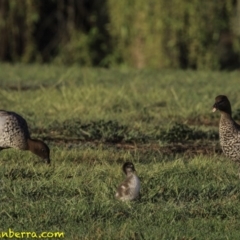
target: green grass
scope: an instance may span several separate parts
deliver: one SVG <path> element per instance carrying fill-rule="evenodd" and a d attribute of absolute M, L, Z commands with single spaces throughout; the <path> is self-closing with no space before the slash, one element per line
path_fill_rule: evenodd
<path fill-rule="evenodd" d="M 87 69 L 89 68 L 28 65 L 10 65 L 2 64 L 0 68 L 0 108 L 18 112 L 28 121 L 33 137 L 43 139 L 50 145 L 52 165 L 48 167 L 30 153 L 12 149 L 1 151 L 0 171 L 1 231 L 6 231 L 10 228 L 16 231 L 34 231 L 38 233 L 45 231 L 65 233 L 65 239 L 238 239 L 240 232 L 239 228 L 240 212 L 240 189 L 237 165 L 220 154 L 217 129 L 219 113 L 211 113 L 211 108 L 217 95 L 226 94 L 232 103 L 233 112 L 237 120 L 240 107 L 239 89 L 235 86 L 239 83 L 240 72 L 216 72 L 128 70 Z M 141 199 L 137 202 L 123 203 L 114 199 L 116 188 L 124 177 L 120 169 L 125 160 L 134 162 L 141 181 Z"/>

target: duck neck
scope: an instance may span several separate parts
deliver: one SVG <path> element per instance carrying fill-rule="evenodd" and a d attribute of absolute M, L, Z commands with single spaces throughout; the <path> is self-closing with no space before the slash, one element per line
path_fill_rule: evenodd
<path fill-rule="evenodd" d="M 231 111 L 230 113 L 221 111 L 221 116 L 220 121 L 227 121 L 232 120 L 230 121 L 234 120 L 232 118 Z"/>
<path fill-rule="evenodd" d="M 235 123 L 231 115 L 232 114 L 229 114 L 225 112 L 221 112 L 221 116 L 219 124 L 219 128 L 221 129 L 220 134 L 220 138 L 224 138 L 222 137 L 225 136 L 229 130 L 229 129 L 233 129 L 233 127 L 235 124 Z"/>
<path fill-rule="evenodd" d="M 35 147 L 37 143 L 36 142 L 34 139 L 28 138 L 27 141 L 27 150 L 28 150 L 34 153 L 34 149 L 37 147 Z"/>
<path fill-rule="evenodd" d="M 134 172 L 127 172 L 126 176 L 129 177 L 133 176 L 134 174 Z"/>

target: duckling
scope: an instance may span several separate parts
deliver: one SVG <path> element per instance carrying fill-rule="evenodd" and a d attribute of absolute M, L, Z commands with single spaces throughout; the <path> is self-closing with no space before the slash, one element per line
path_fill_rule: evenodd
<path fill-rule="evenodd" d="M 43 141 L 35 139 L 31 139 L 26 120 L 21 116 L 14 112 L 0 110 L 0 151 L 4 149 L 11 148 L 13 148 L 21 150 L 28 150 L 35 154 L 41 158 L 47 163 L 50 163 L 50 152 L 49 148 Z"/>
<path fill-rule="evenodd" d="M 138 177 L 135 173 L 135 169 L 133 163 L 129 162 L 125 162 L 122 168 L 122 169 L 125 174 L 126 174 L 126 178 L 119 186 L 115 195 L 116 198 L 123 201 L 129 201 L 137 199 L 139 197 L 140 187 L 140 181 Z"/>

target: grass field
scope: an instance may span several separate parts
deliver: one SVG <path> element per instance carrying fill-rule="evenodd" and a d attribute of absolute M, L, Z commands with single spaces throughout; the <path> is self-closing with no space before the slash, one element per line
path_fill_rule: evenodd
<path fill-rule="evenodd" d="M 17 232 L 64 232 L 65 239 L 224 239 L 239 239 L 240 233 L 239 223 L 240 219 L 240 189 L 237 165 L 222 155 L 218 140 L 218 129 L 219 113 L 211 113 L 215 97 L 221 93 L 228 96 L 232 104 L 234 119 L 240 120 L 239 72 L 203 72 L 171 70 L 164 71 L 148 70 L 123 70 L 89 69 L 85 68 L 29 65 L 12 65 L 1 64 L 0 69 L 0 108 L 18 112 L 28 121 L 32 137 L 42 139 L 50 145 L 52 166 L 45 165 L 41 160 L 29 153 L 12 149 L 1 151 L 0 172 L 1 212 L 0 231 L 6 232 L 9 228 Z M 121 166 L 126 160 L 134 163 L 142 184 L 140 200 L 132 203 L 123 203 L 114 199 L 115 190 L 124 177 L 121 171 Z"/>

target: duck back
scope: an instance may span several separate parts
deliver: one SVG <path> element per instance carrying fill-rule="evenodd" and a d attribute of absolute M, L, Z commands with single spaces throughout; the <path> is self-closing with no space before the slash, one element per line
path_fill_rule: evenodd
<path fill-rule="evenodd" d="M 5 148 L 14 148 L 23 150 L 27 150 L 28 149 L 27 140 L 30 136 L 27 123 L 26 120 L 19 115 L 14 112 L 4 111 L 5 110 L 0 110 L 0 148 L 4 149 Z"/>

